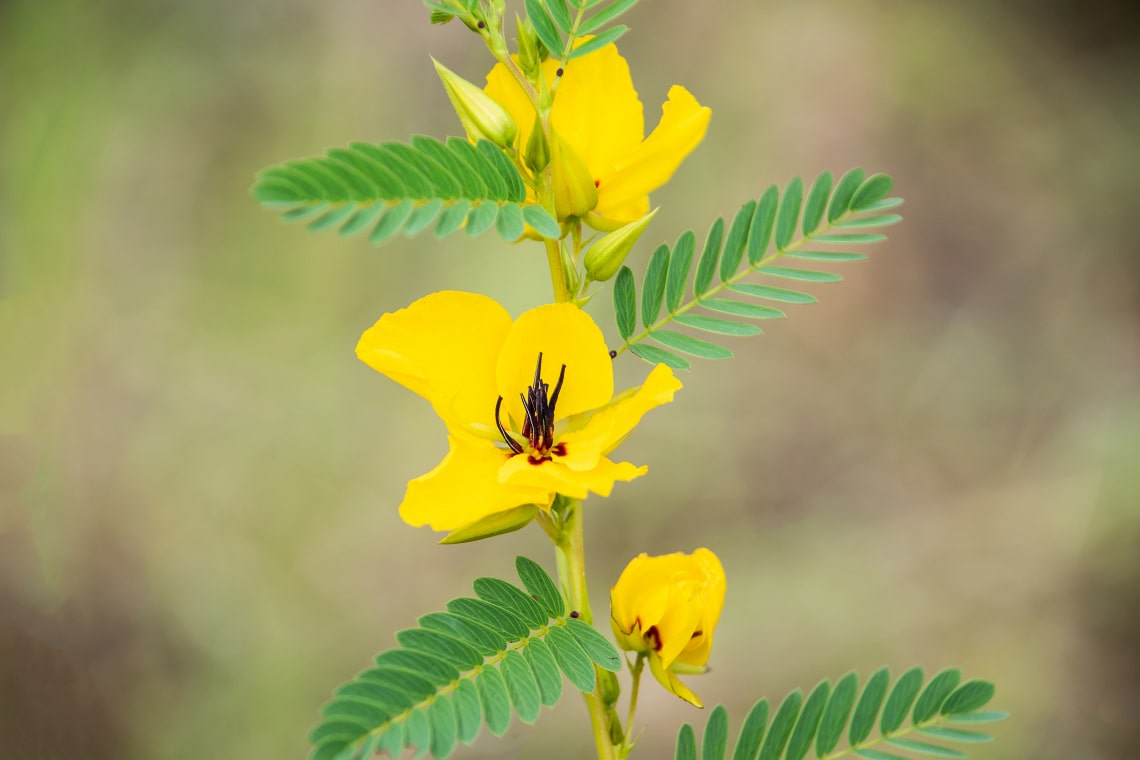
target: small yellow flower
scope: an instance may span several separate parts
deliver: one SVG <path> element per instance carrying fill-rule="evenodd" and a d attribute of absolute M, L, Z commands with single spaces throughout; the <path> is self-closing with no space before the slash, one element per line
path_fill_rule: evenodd
<path fill-rule="evenodd" d="M 450 451 L 437 467 L 409 483 L 400 511 L 401 517 L 412 526 L 430 525 L 434 530 L 456 531 L 493 515 L 530 503 L 548 509 L 556 494 L 582 499 L 592 492 L 607 497 L 616 481 L 630 481 L 648 470 L 626 462 L 614 462 L 607 456 L 630 434 L 646 411 L 670 401 L 681 384 L 667 367 L 659 364 L 640 387 L 614 397 L 612 362 L 600 330 L 587 314 L 569 303 L 553 304 L 531 309 L 513 321 L 503 307 L 486 296 L 445 290 L 425 297 L 402 310 L 384 315 L 360 337 L 356 355 L 365 363 L 428 400 L 447 426 Z"/>
<path fill-rule="evenodd" d="M 566 141 L 587 166 L 597 189 L 598 201 L 592 212 L 606 229 L 614 229 L 644 216 L 650 210 L 649 193 L 666 183 L 684 159 L 703 139 L 712 113 L 702 105 L 683 87 L 676 85 L 670 89 L 658 127 L 646 138 L 643 107 L 633 86 L 628 64 L 612 43 L 568 63 L 558 86 L 551 115 L 553 129 Z M 520 85 L 501 62 L 488 74 L 486 92 L 507 109 L 520 129 L 516 140 L 520 150 L 526 145 L 535 121 L 535 111 Z M 543 75 L 552 86 L 555 81 L 558 62 L 551 59 L 542 64 Z"/>
<path fill-rule="evenodd" d="M 647 654 L 651 672 L 666 689 L 697 707 L 703 707 L 700 699 L 677 678 L 677 673 L 706 673 L 715 628 L 723 606 L 726 584 L 723 567 L 714 552 L 701 547 L 691 555 L 680 553 L 651 557 L 643 553 L 630 562 L 611 591 L 611 621 L 616 640 L 623 649 Z"/>

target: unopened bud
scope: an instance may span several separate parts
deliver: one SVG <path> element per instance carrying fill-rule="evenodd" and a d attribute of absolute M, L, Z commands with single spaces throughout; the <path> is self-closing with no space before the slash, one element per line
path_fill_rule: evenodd
<path fill-rule="evenodd" d="M 616 274 L 644 230 L 658 211 L 656 209 L 637 220 L 607 234 L 592 245 L 585 255 L 584 263 L 587 275 L 590 280 L 600 282 L 608 280 Z"/>
<path fill-rule="evenodd" d="M 517 129 L 512 117 L 502 106 L 477 86 L 454 73 L 433 58 L 434 65 L 452 105 L 469 137 L 476 140 L 486 139 L 504 148 L 512 146 L 516 135 Z"/>
<path fill-rule="evenodd" d="M 601 696 L 605 705 L 611 706 L 616 704 L 620 695 L 620 684 L 615 676 L 612 672 L 598 669 L 598 684 Z"/>
<path fill-rule="evenodd" d="M 564 274 L 564 279 L 568 292 L 572 295 L 576 295 L 581 285 L 581 277 L 577 267 L 565 246 L 559 245 L 562 269 Z"/>
<path fill-rule="evenodd" d="M 596 206 L 598 201 L 597 188 L 591 173 L 585 163 L 572 147 L 555 132 L 552 132 L 551 149 L 551 175 L 556 215 L 559 221 L 572 217 L 583 217 Z"/>
<path fill-rule="evenodd" d="M 533 25 L 529 19 L 520 19 L 516 14 L 517 41 L 518 45 L 518 59 L 520 68 L 532 83 L 538 80 L 542 60 L 539 51 L 539 41 Z"/>
<path fill-rule="evenodd" d="M 524 161 L 527 167 L 531 169 L 536 174 L 543 171 L 550 164 L 550 146 L 543 130 L 541 119 L 536 116 L 535 122 L 528 139 L 524 154 Z"/>

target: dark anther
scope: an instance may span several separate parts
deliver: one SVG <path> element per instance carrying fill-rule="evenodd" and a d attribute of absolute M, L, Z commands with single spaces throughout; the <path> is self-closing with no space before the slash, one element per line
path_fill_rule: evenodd
<path fill-rule="evenodd" d="M 521 433 L 528 441 L 530 449 L 539 456 L 540 462 L 554 446 L 554 412 L 565 379 L 566 365 L 562 365 L 557 383 L 551 393 L 548 384 L 541 380 L 542 355 L 540 352 L 538 359 L 532 386 L 524 393 L 520 393 L 524 416 Z M 496 423 L 504 440 L 515 454 L 520 454 L 525 451 L 520 444 L 509 436 L 500 418 L 502 397 L 498 398 L 495 409 Z"/>
<path fill-rule="evenodd" d="M 521 445 L 508 435 L 500 420 L 500 410 L 503 399 L 500 395 L 496 404 L 495 413 L 497 426 L 504 440 L 515 454 L 519 454 L 523 452 Z"/>
<path fill-rule="evenodd" d="M 558 68 L 556 72 L 556 76 L 560 77 L 563 76 L 564 72 L 563 68 Z"/>
<path fill-rule="evenodd" d="M 610 350 L 609 353 L 609 357 L 612 359 L 616 359 L 617 355 L 617 351 L 615 350 Z"/>
<path fill-rule="evenodd" d="M 569 616 L 575 619 L 579 618 L 580 614 L 578 611 L 571 611 Z"/>

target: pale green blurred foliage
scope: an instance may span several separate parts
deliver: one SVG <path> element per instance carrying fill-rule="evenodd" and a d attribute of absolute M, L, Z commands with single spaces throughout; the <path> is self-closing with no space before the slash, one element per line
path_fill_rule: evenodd
<path fill-rule="evenodd" d="M 423 237 L 378 248 L 281 224 L 246 193 L 258 167 L 352 141 L 459 132 L 427 55 L 479 82 L 489 59 L 462 26 L 430 27 L 418 3 L 387 0 L 200 2 L 0 1 L 0 744 L 19 758 L 299 757 L 321 701 L 420 615 L 465 592 L 476 574 L 509 576 L 516 552 L 553 564 L 540 530 L 472 545 L 438 548 L 431 532 L 405 527 L 395 513 L 406 481 L 435 465 L 446 443 L 429 406 L 354 359 L 355 338 L 380 315 L 434 289 L 459 288 L 488 293 L 516 313 L 550 298 L 545 262 L 537 246 Z M 857 668 L 956 665 L 999 684 L 994 707 L 1015 713 L 976 758 L 1124 758 L 1139 752 L 1140 365 L 1136 241 L 1140 68 L 1127 4 L 1077 12 L 1069 4 L 836 0 L 702 3 L 644 0 L 623 43 L 652 126 L 667 86 L 681 82 L 714 110 L 708 139 L 653 202 L 663 208 L 630 261 L 640 269 L 654 244 L 731 212 L 770 183 L 858 165 L 894 174 L 906 221 L 839 285 L 819 286 L 820 305 L 794 308 L 762 338 L 735 341 L 736 362 L 698 364 L 672 406 L 655 412 L 620 452 L 652 474 L 588 504 L 588 549 L 596 612 L 604 622 L 607 587 L 632 555 L 714 547 L 725 564 L 730 588 L 709 675 L 692 684 L 708 703 L 726 702 L 737 726 L 750 703 Z M 460 757 L 587 757 L 590 745 L 581 702 L 568 693 L 558 711 L 460 753 Z M 705 718 L 650 683 L 639 716 L 648 726 L 637 757 L 667 757 L 680 721 Z M 648 368 L 623 355 L 618 379 L 635 383 Z M 608 293 L 592 308 L 609 333 Z"/>

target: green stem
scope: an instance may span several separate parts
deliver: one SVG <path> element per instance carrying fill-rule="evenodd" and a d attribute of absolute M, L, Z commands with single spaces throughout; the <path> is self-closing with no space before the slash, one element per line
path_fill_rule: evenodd
<path fill-rule="evenodd" d="M 584 536 L 581 500 L 570 500 L 556 547 L 559 577 L 570 608 L 583 622 L 592 623 L 592 618 L 586 582 L 584 552 Z M 590 717 L 599 760 L 616 760 L 615 748 L 611 738 L 611 726 L 601 688 L 603 673 L 595 666 L 597 673 L 597 685 L 592 693 L 584 695 Z"/>
<path fill-rule="evenodd" d="M 626 736 L 622 746 L 619 750 L 619 755 L 624 758 L 633 750 L 633 744 L 629 740 L 630 735 L 633 731 L 633 723 L 636 713 L 638 702 L 640 679 L 644 666 L 646 654 L 639 651 L 635 664 L 630 667 L 632 681 L 629 706 L 625 724 Z"/>
<path fill-rule="evenodd" d="M 555 303 L 571 301 L 571 294 L 567 288 L 566 279 L 559 247 L 559 241 L 544 237 L 544 241 L 551 277 Z"/>

